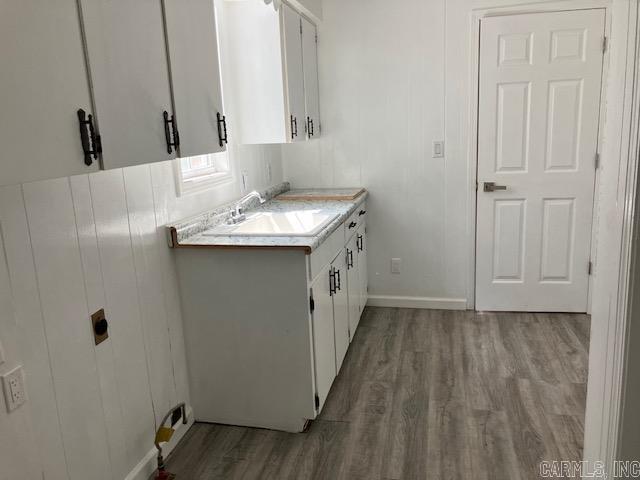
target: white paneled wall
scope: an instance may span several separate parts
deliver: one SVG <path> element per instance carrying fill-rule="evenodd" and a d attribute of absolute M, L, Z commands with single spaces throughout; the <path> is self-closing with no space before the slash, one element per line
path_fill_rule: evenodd
<path fill-rule="evenodd" d="M 376 295 L 457 299 L 465 297 L 464 284 L 450 287 L 445 280 L 450 273 L 464 272 L 464 258 L 460 267 L 457 252 L 447 253 L 447 227 L 451 214 L 445 203 L 446 191 L 447 159 L 431 157 L 431 142 L 444 139 L 445 57 L 445 1 L 404 0 L 400 2 L 377 0 L 366 2 L 366 6 L 360 0 L 323 0 L 323 19 L 319 33 L 319 54 L 322 139 L 298 145 L 282 146 L 285 177 L 295 186 L 364 186 L 370 191 L 368 229 L 369 246 L 370 292 L 375 302 Z M 403 258 L 401 275 L 390 274 L 391 257 Z"/>
<path fill-rule="evenodd" d="M 165 223 L 207 210 L 241 195 L 237 174 L 234 181 L 197 194 L 176 197 L 173 162 L 155 164 L 0 188 L 0 342 L 5 346 L 7 361 L 0 370 L 24 365 L 29 402 L 9 415 L 0 400 L 0 480 L 33 479 L 52 479 L 123 479 L 150 455 L 157 423 L 173 404 L 189 399 L 179 294 L 172 253 L 166 244 Z M 234 171 L 248 173 L 249 189 L 265 187 L 283 180 L 279 146 L 230 147 Z M 109 340 L 94 347 L 89 314 L 104 307 L 109 324 Z"/>

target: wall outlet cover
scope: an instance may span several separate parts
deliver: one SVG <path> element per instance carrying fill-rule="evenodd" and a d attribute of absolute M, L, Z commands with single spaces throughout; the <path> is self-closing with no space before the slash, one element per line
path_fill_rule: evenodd
<path fill-rule="evenodd" d="M 433 158 L 440 158 L 444 157 L 444 141 L 434 141 L 433 144 Z"/>
<path fill-rule="evenodd" d="M 20 406 L 24 404 L 27 400 L 24 377 L 22 366 L 19 365 L 7 373 L 3 374 L 2 377 L 3 388 L 8 412 L 11 412 Z"/>

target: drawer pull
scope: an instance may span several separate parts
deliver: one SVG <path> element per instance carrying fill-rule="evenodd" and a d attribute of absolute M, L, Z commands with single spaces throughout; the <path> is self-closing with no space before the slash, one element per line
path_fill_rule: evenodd
<path fill-rule="evenodd" d="M 366 214 L 366 210 L 360 210 L 359 212 L 359 216 L 362 216 Z"/>
<path fill-rule="evenodd" d="M 357 223 L 355 222 L 351 222 L 348 226 L 349 229 L 351 229 L 357 226 Z"/>

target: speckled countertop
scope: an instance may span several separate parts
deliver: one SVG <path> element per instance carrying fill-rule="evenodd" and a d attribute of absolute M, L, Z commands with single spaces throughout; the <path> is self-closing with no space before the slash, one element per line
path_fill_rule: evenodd
<path fill-rule="evenodd" d="M 285 192 L 295 192 L 301 194 L 316 190 L 289 190 L 289 183 L 283 183 L 260 193 L 269 200 L 261 206 L 257 200 L 248 203 L 246 213 L 262 212 L 285 212 L 305 210 L 321 210 L 325 212 L 339 215 L 316 236 L 303 237 L 295 236 L 270 236 L 266 237 L 252 236 L 237 236 L 211 235 L 206 232 L 229 220 L 230 212 L 235 202 L 231 202 L 216 209 L 178 223 L 168 226 L 170 246 L 174 248 L 233 248 L 272 249 L 276 248 L 297 249 L 303 249 L 306 253 L 310 253 L 314 250 L 342 224 L 367 198 L 366 190 L 353 200 L 281 200 L 276 197 Z M 357 191 L 361 189 L 335 189 L 336 194 L 340 194 L 346 191 Z M 323 194 L 330 194 L 332 190 L 322 189 Z"/>

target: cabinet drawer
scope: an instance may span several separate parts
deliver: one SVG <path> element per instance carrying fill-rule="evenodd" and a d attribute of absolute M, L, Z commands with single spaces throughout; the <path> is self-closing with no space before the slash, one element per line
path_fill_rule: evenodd
<path fill-rule="evenodd" d="M 364 202 L 357 207 L 357 208 L 347 220 L 344 225 L 345 236 L 345 240 L 348 241 L 358 229 L 365 221 L 366 215 L 366 203 Z"/>
<path fill-rule="evenodd" d="M 321 271 L 323 267 L 329 264 L 343 248 L 345 244 L 344 230 L 344 226 L 341 225 L 313 252 L 311 253 L 309 261 L 309 280 L 313 280 Z"/>

